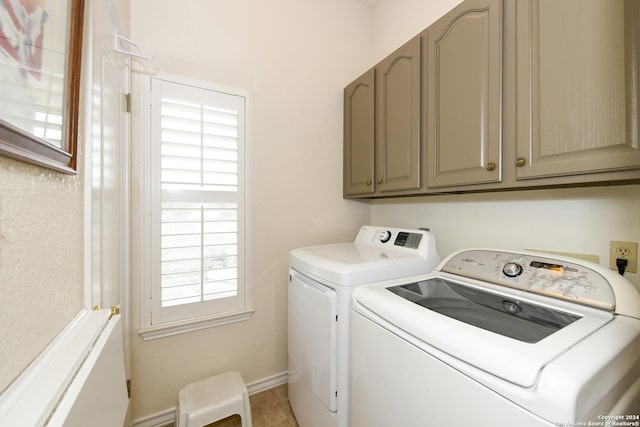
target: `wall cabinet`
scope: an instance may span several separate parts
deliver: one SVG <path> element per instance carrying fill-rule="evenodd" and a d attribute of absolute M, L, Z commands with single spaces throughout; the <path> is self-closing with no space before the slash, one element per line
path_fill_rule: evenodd
<path fill-rule="evenodd" d="M 420 38 L 416 37 L 390 55 L 346 87 L 344 93 L 344 196 L 369 194 L 384 195 L 421 189 L 420 88 Z"/>
<path fill-rule="evenodd" d="M 559 1 L 519 0 L 516 4 L 517 76 L 517 130 L 516 175 L 517 180 L 554 176 L 571 175 L 636 168 L 640 167 L 640 151 L 638 146 L 639 80 L 638 57 L 640 53 L 639 20 L 638 1 L 618 0 L 565 0 Z"/>
<path fill-rule="evenodd" d="M 350 84 L 345 91 L 345 197 L 375 197 L 539 188 L 640 183 L 640 3 L 636 0 L 561 0 L 465 0 L 407 44 L 373 68 L 366 108 L 356 114 L 353 110 L 358 104 L 346 95 L 358 90 Z M 370 143 L 365 150 L 357 139 L 362 133 Z M 356 182 L 368 182 L 368 187 L 351 190 Z M 365 114 L 374 121 L 354 120 L 357 114 Z M 367 124 L 355 131 L 356 121 Z M 416 81 L 413 76 L 416 70 L 422 75 Z M 421 119 L 414 123 L 416 111 Z"/>
<path fill-rule="evenodd" d="M 427 82 L 427 90 L 423 91 L 423 104 L 427 106 L 423 115 L 427 144 L 427 184 L 430 189 L 455 185 L 497 182 L 501 181 L 501 65 L 502 54 L 501 31 L 502 26 L 501 0 L 467 0 L 450 12 L 427 29 L 423 51 L 426 62 L 423 73 L 423 80 Z"/>
<path fill-rule="evenodd" d="M 374 180 L 374 151 L 375 137 L 374 120 L 375 108 L 374 104 L 375 96 L 375 73 L 372 68 L 347 86 L 344 90 L 344 128 L 343 176 L 344 196 L 370 194 L 375 191 Z"/>
<path fill-rule="evenodd" d="M 420 162 L 421 158 L 420 133 L 420 107 L 421 79 L 420 72 L 421 66 L 420 37 L 416 37 L 376 65 L 376 134 L 375 138 L 376 168 L 376 191 L 382 193 L 395 191 L 420 189 Z"/>

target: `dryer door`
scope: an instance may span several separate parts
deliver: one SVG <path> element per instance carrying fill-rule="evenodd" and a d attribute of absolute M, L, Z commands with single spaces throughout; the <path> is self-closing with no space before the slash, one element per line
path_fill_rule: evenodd
<path fill-rule="evenodd" d="M 337 306 L 337 294 L 335 290 L 327 287 L 291 269 L 288 291 L 288 342 L 290 381 L 302 381 L 315 395 L 329 411 L 335 412 L 337 408 Z"/>

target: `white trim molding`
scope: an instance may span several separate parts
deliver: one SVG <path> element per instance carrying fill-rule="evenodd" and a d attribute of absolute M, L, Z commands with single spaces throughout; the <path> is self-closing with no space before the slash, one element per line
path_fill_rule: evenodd
<path fill-rule="evenodd" d="M 232 323 L 248 320 L 251 318 L 255 310 L 251 308 L 249 309 L 244 309 L 231 312 L 218 314 L 180 321 L 167 322 L 157 326 L 146 327 L 138 330 L 138 334 L 146 341 L 180 334 Z"/>
<path fill-rule="evenodd" d="M 60 425 L 74 407 L 75 400 L 68 400 L 78 392 L 79 381 L 88 377 L 91 372 L 86 370 L 94 367 L 88 363 L 99 357 L 104 347 L 98 345 L 101 335 L 105 330 L 111 314 L 109 309 L 96 311 L 85 309 L 80 312 L 54 340 L 0 396 L 0 427 L 27 426 Z M 124 376 L 124 366 L 122 360 L 120 365 L 122 378 L 121 388 L 125 393 L 123 406 L 128 406 Z M 120 340 L 119 352 L 115 357 L 121 357 L 122 352 L 120 323 L 115 336 Z"/>

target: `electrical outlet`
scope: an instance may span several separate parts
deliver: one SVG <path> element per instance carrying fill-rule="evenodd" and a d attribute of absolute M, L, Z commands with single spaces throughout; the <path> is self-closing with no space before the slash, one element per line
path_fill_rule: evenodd
<path fill-rule="evenodd" d="M 628 260 L 628 264 L 625 271 L 628 272 L 636 273 L 638 268 L 638 242 L 630 242 L 610 241 L 610 268 L 617 271 L 616 260 L 619 258 Z"/>

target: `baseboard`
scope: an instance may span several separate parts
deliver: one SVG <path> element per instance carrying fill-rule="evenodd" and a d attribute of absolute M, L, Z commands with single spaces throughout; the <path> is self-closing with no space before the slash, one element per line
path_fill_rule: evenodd
<path fill-rule="evenodd" d="M 288 371 L 285 371 L 278 374 L 247 384 L 246 384 L 249 395 L 251 395 L 274 388 L 283 384 L 287 383 L 288 379 Z"/>
<path fill-rule="evenodd" d="M 132 427 L 163 427 L 173 425 L 175 421 L 175 407 L 168 409 L 164 411 L 158 412 L 139 419 L 133 421 Z"/>
<path fill-rule="evenodd" d="M 160 412 L 143 417 L 133 421 L 132 427 L 165 427 L 171 425 L 175 422 L 175 412 L 176 408 L 172 407 Z M 249 395 L 252 395 L 281 385 L 287 383 L 288 379 L 288 372 L 287 371 L 246 384 Z"/>

